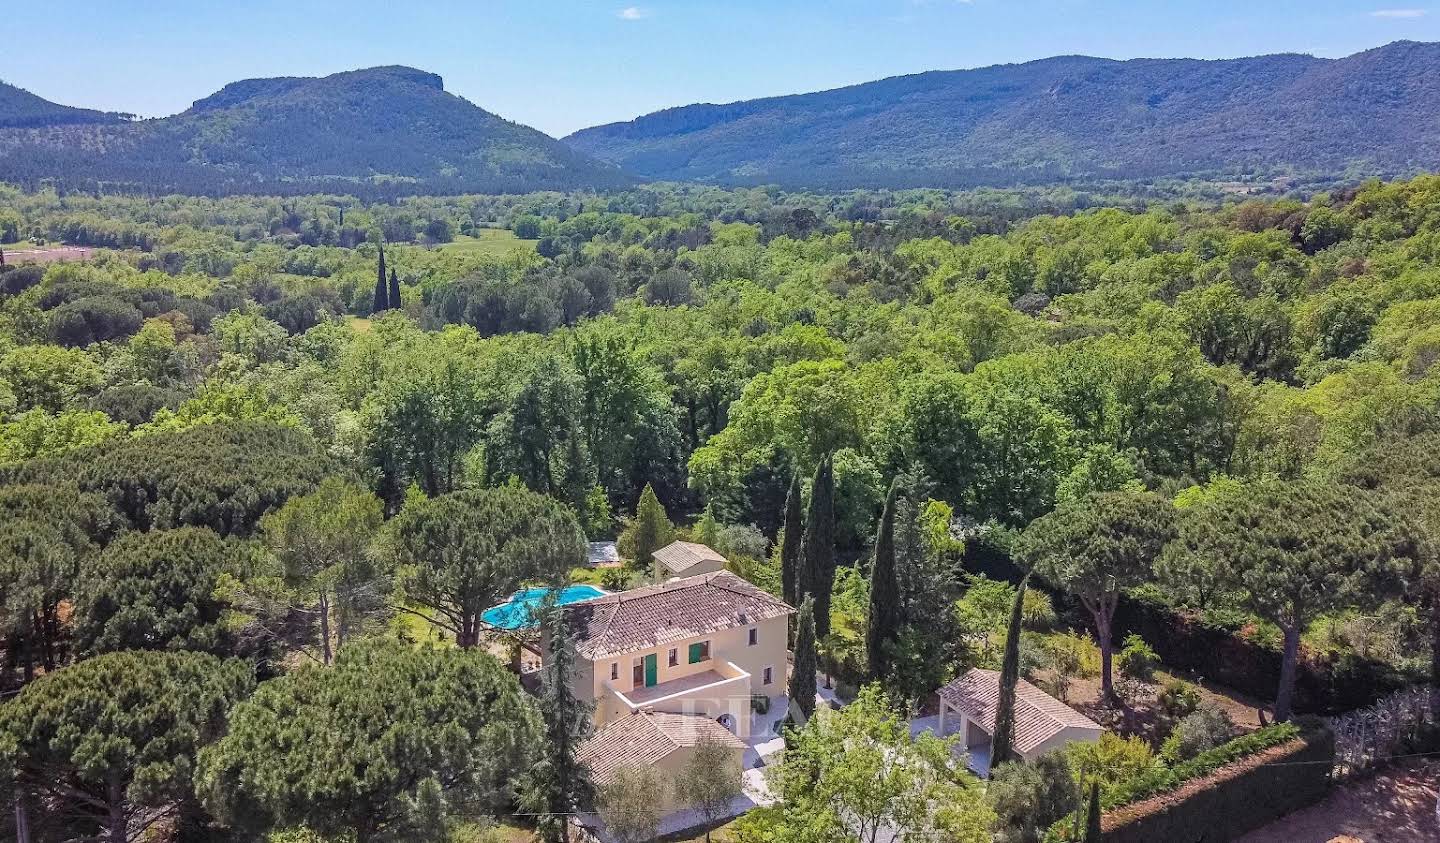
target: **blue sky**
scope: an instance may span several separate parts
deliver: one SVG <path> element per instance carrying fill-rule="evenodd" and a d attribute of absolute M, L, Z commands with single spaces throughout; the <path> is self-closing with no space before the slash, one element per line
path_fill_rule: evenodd
<path fill-rule="evenodd" d="M 690 102 L 718 102 L 821 89 L 923 70 L 965 68 L 1074 53 L 1112 57 L 1227 57 L 1290 51 L 1337 57 L 1400 39 L 1440 40 L 1440 0 L 1381 0 L 1367 3 L 1338 0 L 704 0 L 411 0 L 247 0 L 235 3 L 216 0 L 52 0 L 11 4 L 0 19 L 0 78 L 62 103 L 158 116 L 174 113 L 232 80 L 259 76 L 314 75 L 379 64 L 407 64 L 442 74 L 448 89 L 508 118 L 557 134 Z"/>

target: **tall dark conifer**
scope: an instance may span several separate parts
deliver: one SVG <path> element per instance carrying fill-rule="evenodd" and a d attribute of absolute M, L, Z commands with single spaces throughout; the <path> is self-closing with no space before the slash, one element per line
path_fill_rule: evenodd
<path fill-rule="evenodd" d="M 889 673 L 889 649 L 899 637 L 902 620 L 901 596 L 896 571 L 895 520 L 899 497 L 900 481 L 897 477 L 889 490 L 876 538 L 870 580 L 870 599 L 867 616 L 866 639 L 867 664 L 871 680 L 883 680 Z"/>
<path fill-rule="evenodd" d="M 564 843 L 568 838 L 568 816 L 587 802 L 592 787 L 587 771 L 576 757 L 579 748 L 590 732 L 591 706 L 576 697 L 573 690 L 575 648 L 563 614 L 557 607 L 549 606 L 545 611 L 546 656 L 542 672 L 538 706 L 544 725 L 545 745 L 538 763 L 532 768 L 525 792 L 530 809 L 539 815 L 537 824 L 541 839 L 547 843 Z"/>
<path fill-rule="evenodd" d="M 1103 836 L 1101 824 L 1102 813 L 1100 804 L 1099 783 L 1096 781 L 1091 784 L 1087 814 L 1086 827 L 1084 837 L 1084 843 L 1102 843 Z"/>
<path fill-rule="evenodd" d="M 806 723 L 814 715 L 817 690 L 817 668 L 818 660 L 815 620 L 815 601 L 813 596 L 805 596 L 800 608 L 793 651 L 794 655 L 788 691 L 792 707 L 792 719 L 797 709 Z"/>
<path fill-rule="evenodd" d="M 798 606 L 801 599 L 799 589 L 799 570 L 801 565 L 804 527 L 802 510 L 803 504 L 803 489 L 799 472 L 794 472 L 785 505 L 781 557 L 782 599 L 791 606 Z"/>
<path fill-rule="evenodd" d="M 1022 581 L 1017 589 L 1008 626 L 999 681 L 999 693 L 992 741 L 991 758 L 992 766 L 1017 760 L 1013 748 L 1015 717 L 1016 688 L 1019 678 L 1019 649 L 1024 597 L 1028 583 L 1028 577 Z"/>
<path fill-rule="evenodd" d="M 804 534 L 803 564 L 808 570 L 801 575 L 809 578 L 810 592 L 815 598 L 815 628 L 818 639 L 823 640 L 830 632 L 830 609 L 835 571 L 834 485 L 831 459 L 829 454 L 818 463 L 812 483 L 810 502 Z"/>
<path fill-rule="evenodd" d="M 388 296 L 389 306 L 393 309 L 398 309 L 402 307 L 402 301 L 399 282 L 395 269 L 392 266 L 389 270 L 389 291 Z"/>
<path fill-rule="evenodd" d="M 377 278 L 374 293 L 373 312 L 377 314 L 389 309 L 385 257 L 382 244 L 379 251 Z"/>

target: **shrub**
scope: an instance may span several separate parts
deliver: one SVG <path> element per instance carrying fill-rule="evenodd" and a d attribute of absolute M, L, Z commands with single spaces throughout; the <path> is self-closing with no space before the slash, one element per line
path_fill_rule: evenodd
<path fill-rule="evenodd" d="M 770 699 L 766 694 L 760 693 L 752 693 L 751 700 L 751 705 L 752 711 L 763 716 L 770 711 Z"/>
<path fill-rule="evenodd" d="M 1204 705 L 1179 721 L 1162 746 L 1161 757 L 1168 764 L 1186 761 L 1227 742 L 1234 736 L 1234 726 L 1228 714 L 1214 705 Z"/>
<path fill-rule="evenodd" d="M 993 772 L 985 792 L 996 814 L 994 829 L 998 843 L 1030 843 L 1037 840 L 1042 831 L 1079 807 L 1080 790 L 1063 749 L 1042 755 L 1031 764 L 1009 763 L 1000 765 Z"/>
<path fill-rule="evenodd" d="M 1180 680 L 1171 680 L 1166 682 L 1157 695 L 1157 705 L 1162 718 L 1169 724 L 1174 724 L 1197 710 L 1201 702 L 1201 696 L 1198 688 L 1191 684 Z"/>
<path fill-rule="evenodd" d="M 1103 795 L 1110 792 L 1124 783 L 1153 772 L 1157 766 L 1157 760 L 1149 744 L 1137 737 L 1123 738 L 1112 732 L 1105 732 L 1098 742 L 1077 742 L 1067 745 L 1065 749 L 1070 765 L 1078 779 L 1088 782 L 1099 779 Z"/>
<path fill-rule="evenodd" d="M 1101 659 L 1098 646 L 1089 636 L 1068 632 L 1050 635 L 1047 639 L 1047 647 L 1057 667 L 1060 663 L 1074 666 L 1073 677 L 1094 678 L 1100 675 Z"/>
<path fill-rule="evenodd" d="M 1122 675 L 1144 681 L 1151 680 L 1160 661 L 1157 653 L 1139 635 L 1131 634 L 1125 638 L 1118 660 L 1118 666 Z"/>

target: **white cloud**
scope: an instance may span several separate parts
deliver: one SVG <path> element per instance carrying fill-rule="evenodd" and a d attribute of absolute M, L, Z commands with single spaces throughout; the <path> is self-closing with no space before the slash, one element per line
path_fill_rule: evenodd
<path fill-rule="evenodd" d="M 649 11 L 636 6 L 631 6 L 619 10 L 616 14 L 621 20 L 634 21 L 643 19 L 650 16 Z"/>
<path fill-rule="evenodd" d="M 1384 9 L 1371 12 L 1371 17 L 1390 19 L 1412 19 L 1425 17 L 1428 13 L 1427 9 L 1410 8 L 1408 9 Z"/>

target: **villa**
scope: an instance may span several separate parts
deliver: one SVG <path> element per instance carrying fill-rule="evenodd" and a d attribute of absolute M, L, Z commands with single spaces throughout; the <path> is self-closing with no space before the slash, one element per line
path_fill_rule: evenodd
<path fill-rule="evenodd" d="M 762 696 L 769 700 L 786 694 L 787 622 L 794 609 L 730 572 L 720 571 L 588 599 L 562 607 L 576 639 L 575 695 L 594 702 L 594 724 L 598 732 L 614 720 L 647 712 L 691 715 L 716 721 L 742 740 L 750 734 L 752 698 Z"/>

